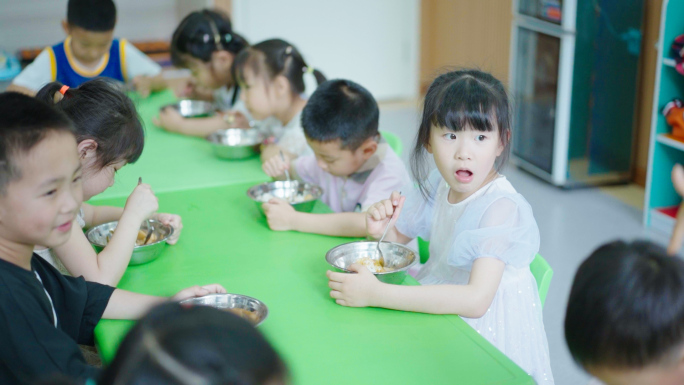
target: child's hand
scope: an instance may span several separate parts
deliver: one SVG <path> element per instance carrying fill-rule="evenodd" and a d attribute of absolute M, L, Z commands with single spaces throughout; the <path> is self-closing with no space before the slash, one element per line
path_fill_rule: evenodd
<path fill-rule="evenodd" d="M 378 288 L 381 283 L 366 267 L 359 264 L 352 264 L 348 269 L 358 274 L 342 273 L 327 271 L 326 275 L 329 279 L 329 286 L 331 289 L 330 296 L 335 299 L 337 304 L 345 306 L 356 307 L 362 307 L 373 306 L 375 293 L 377 293 Z"/>
<path fill-rule="evenodd" d="M 151 188 L 148 184 L 141 183 L 135 188 L 128 198 L 124 208 L 124 212 L 132 212 L 139 216 L 141 222 L 148 218 L 158 210 L 158 200 Z"/>
<path fill-rule="evenodd" d="M 280 231 L 287 231 L 293 229 L 292 221 L 293 217 L 296 213 L 295 209 L 285 200 L 277 198 L 273 198 L 268 202 L 262 205 L 263 209 L 268 221 L 268 224 L 271 230 Z"/>
<path fill-rule="evenodd" d="M 152 89 L 152 85 L 153 81 L 152 78 L 144 75 L 140 75 L 133 78 L 132 82 L 135 87 L 136 91 L 140 94 L 141 97 L 146 98 L 150 95 Z"/>
<path fill-rule="evenodd" d="M 244 114 L 239 111 L 229 111 L 223 114 L 223 120 L 227 123 L 229 128 L 235 128 L 248 129 L 250 128 L 250 124 L 249 120 Z"/>
<path fill-rule="evenodd" d="M 159 112 L 159 118 L 153 118 L 153 123 L 158 126 L 170 132 L 181 132 L 185 129 L 186 119 L 174 108 L 169 107 L 164 109 Z"/>
<path fill-rule="evenodd" d="M 191 98 L 195 96 L 196 90 L 196 82 L 192 77 L 185 82 L 180 83 L 177 87 L 174 88 L 174 93 L 177 97 L 182 98 Z"/>
<path fill-rule="evenodd" d="M 283 175 L 285 171 L 290 169 L 290 157 L 284 153 L 282 159 L 279 153 L 278 156 L 273 156 L 267 160 L 262 164 L 262 168 L 265 173 L 269 176 L 273 178 L 277 178 Z"/>
<path fill-rule="evenodd" d="M 669 255 L 675 255 L 679 250 L 684 240 L 684 202 L 681 203 L 679 210 L 667 250 Z M 684 197 L 684 168 L 679 164 L 677 164 L 673 167 L 671 177 L 674 188 L 680 196 Z"/>
<path fill-rule="evenodd" d="M 181 301 L 187 299 L 204 296 L 211 294 L 223 294 L 227 293 L 226 289 L 222 286 L 218 284 L 209 284 L 211 285 L 199 286 L 195 286 L 188 288 L 182 290 L 170 298 L 173 301 Z"/>
<path fill-rule="evenodd" d="M 157 213 L 152 216 L 152 218 L 157 220 L 163 224 L 169 226 L 173 227 L 173 234 L 167 241 L 168 244 L 172 245 L 176 244 L 180 236 L 183 226 L 181 217 L 179 215 L 163 213 Z"/>
<path fill-rule="evenodd" d="M 388 221 L 391 221 L 390 226 L 394 226 L 399 216 L 404 204 L 406 197 L 400 195 L 400 193 L 395 191 L 391 195 L 390 199 L 384 200 L 374 204 L 367 211 L 366 217 L 367 233 L 368 236 L 373 239 L 377 239 L 381 237 Z"/>

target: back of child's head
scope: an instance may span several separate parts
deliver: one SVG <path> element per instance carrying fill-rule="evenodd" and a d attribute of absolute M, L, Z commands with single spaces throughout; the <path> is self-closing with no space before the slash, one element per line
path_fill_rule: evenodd
<path fill-rule="evenodd" d="M 323 82 L 310 97 L 302 113 L 302 126 L 308 139 L 319 142 L 341 141 L 342 148 L 353 151 L 360 147 L 368 138 L 378 136 L 379 109 L 376 101 L 369 91 L 358 84 L 348 80 L 337 79 Z"/>
<path fill-rule="evenodd" d="M 88 31 L 99 32 L 114 31 L 116 20 L 116 6 L 112 0 L 69 0 L 67 8 L 67 21 L 69 25 L 81 28 Z"/>
<path fill-rule="evenodd" d="M 51 133 L 56 132 L 65 132 L 73 135 L 72 125 L 68 117 L 63 113 L 51 107 L 45 103 L 25 95 L 13 92 L 0 93 L 0 154 L 0 194 L 5 194 L 8 183 L 22 177 L 20 168 L 17 164 L 17 158 L 27 154 Z"/>
<path fill-rule="evenodd" d="M 77 88 L 69 88 L 64 92 L 63 97 L 59 98 L 63 85 L 58 82 L 49 83 L 38 92 L 36 98 L 53 105 L 58 109 L 64 111 L 74 123 L 78 143 L 87 139 L 93 139 L 98 145 L 96 152 L 98 164 L 102 168 L 120 161 L 135 163 L 142 153 L 144 145 L 144 130 L 139 116 L 132 101 L 109 80 L 102 78 L 97 78 L 83 83 Z"/>
<path fill-rule="evenodd" d="M 412 152 L 411 167 L 414 177 L 418 182 L 424 194 L 427 192 L 421 182 L 426 179 L 429 172 L 429 164 L 425 160 L 426 156 L 426 147 L 429 143 L 432 127 L 441 127 L 454 132 L 470 129 L 484 132 L 497 130 L 505 151 L 497 158 L 496 164 L 497 170 L 501 170 L 506 163 L 510 153 L 510 141 L 512 112 L 507 93 L 503 84 L 491 74 L 474 69 L 464 69 L 445 73 L 437 77 L 430 86 L 425 96 L 423 112 L 415 146 Z"/>
<path fill-rule="evenodd" d="M 123 341 L 111 365 L 103 373 L 97 385 L 130 384 L 175 384 L 256 385 L 268 383 L 281 383 L 287 375 L 285 366 L 276 352 L 261 334 L 245 320 L 229 312 L 202 306 L 184 306 L 177 303 L 167 303 L 154 309 L 133 328 Z"/>
<path fill-rule="evenodd" d="M 262 76 L 269 80 L 281 75 L 287 79 L 290 85 L 293 94 L 301 94 L 305 92 L 304 74 L 312 71 L 319 85 L 326 81 L 325 76 L 318 70 L 308 65 L 299 51 L 292 44 L 280 39 L 271 39 L 263 41 L 240 52 L 235 59 L 233 66 L 236 77 L 240 83 L 244 83 L 244 69 L 249 68 L 255 76 Z"/>
<path fill-rule="evenodd" d="M 184 18 L 174 32 L 172 37 L 171 48 L 172 63 L 177 67 L 188 67 L 183 55 L 189 55 L 205 62 L 210 61 L 213 52 L 223 50 L 236 54 L 249 45 L 243 37 L 233 31 L 231 21 L 227 15 L 217 10 L 206 10 L 192 12 Z"/>
<path fill-rule="evenodd" d="M 667 363 L 669 359 L 680 360 L 684 342 L 684 261 L 668 256 L 664 248 L 645 241 L 626 242 L 616 241 L 599 247 L 582 263 L 575 276 L 568 303 L 565 321 L 565 338 L 574 360 L 586 369 L 599 368 L 620 369 L 640 369 L 653 364 Z"/>

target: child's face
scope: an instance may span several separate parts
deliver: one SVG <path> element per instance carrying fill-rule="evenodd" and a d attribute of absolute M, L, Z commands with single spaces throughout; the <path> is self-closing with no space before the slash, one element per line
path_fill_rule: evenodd
<path fill-rule="evenodd" d="M 335 176 L 342 177 L 346 177 L 354 173 L 374 154 L 377 149 L 377 142 L 371 138 L 354 151 L 347 149 L 343 149 L 341 140 L 337 140 L 326 142 L 318 142 L 307 138 L 307 142 L 314 152 L 318 166 L 325 171 Z"/>
<path fill-rule="evenodd" d="M 103 192 L 114 184 L 115 176 L 116 172 L 128 163 L 124 160 L 106 166 L 102 168 L 96 164 L 83 164 L 85 163 L 82 158 L 83 174 L 83 199 L 86 201 L 95 196 Z"/>
<path fill-rule="evenodd" d="M 90 31 L 74 26 L 67 26 L 66 31 L 71 37 L 71 50 L 78 61 L 85 65 L 89 66 L 98 64 L 103 57 L 109 52 L 113 39 L 113 31 L 98 32 Z"/>
<path fill-rule="evenodd" d="M 651 365 L 641 369 L 615 369 L 599 367 L 590 368 L 588 372 L 600 380 L 607 385 L 648 385 L 652 384 L 665 385 L 676 385 L 684 383 L 684 364 L 681 361 L 667 365 Z"/>
<path fill-rule="evenodd" d="M 490 180 L 495 173 L 494 165 L 497 158 L 502 153 L 504 149 L 497 129 L 486 132 L 468 129 L 458 132 L 454 132 L 442 127 L 431 126 L 430 142 L 427 146 L 428 152 L 434 155 L 434 159 L 438 169 L 456 196 L 458 200 L 463 200 L 475 192 Z"/>
<path fill-rule="evenodd" d="M 82 203 L 81 168 L 77 151 L 75 138 L 70 133 L 51 132 L 28 153 L 16 157 L 15 164 L 20 172 L 20 178 L 10 182 L 7 186 L 5 194 L 0 194 L 0 238 L 24 245 L 42 245 L 48 247 L 58 246 L 68 241 L 73 220 Z"/>
<path fill-rule="evenodd" d="M 244 68 L 243 74 L 244 78 L 244 83 L 240 85 L 241 89 L 240 98 L 245 104 L 251 115 L 257 120 L 264 120 L 274 114 L 275 96 L 275 92 L 269 86 L 269 82 L 262 76 L 255 75 L 251 68 Z"/>
<path fill-rule="evenodd" d="M 183 60 L 187 67 L 191 72 L 193 77 L 200 86 L 211 89 L 217 89 L 224 86 L 232 86 L 233 80 L 230 72 L 230 68 L 234 59 L 234 55 L 226 51 L 220 51 L 212 53 L 212 59 L 208 62 L 204 62 L 199 59 L 186 54 L 182 55 Z"/>

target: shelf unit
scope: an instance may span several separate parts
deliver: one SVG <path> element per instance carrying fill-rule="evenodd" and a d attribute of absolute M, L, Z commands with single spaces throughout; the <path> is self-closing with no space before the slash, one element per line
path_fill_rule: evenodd
<path fill-rule="evenodd" d="M 665 232 L 671 232 L 671 224 L 665 227 L 663 223 L 674 223 L 669 218 L 665 218 L 658 209 L 680 205 L 681 200 L 671 184 L 671 170 L 676 163 L 684 164 L 684 142 L 675 139 L 670 136 L 670 128 L 661 112 L 663 106 L 674 98 L 684 99 L 684 77 L 674 69 L 675 63 L 674 59 L 669 58 L 669 48 L 675 37 L 684 33 L 684 0 L 664 0 L 663 2 L 658 49 L 658 63 L 656 69 L 656 78 L 650 140 L 649 160 L 643 222 L 646 227 Z"/>

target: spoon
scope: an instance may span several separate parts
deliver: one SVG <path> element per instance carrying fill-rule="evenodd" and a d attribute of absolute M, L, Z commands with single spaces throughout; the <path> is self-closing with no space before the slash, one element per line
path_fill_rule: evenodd
<path fill-rule="evenodd" d="M 288 183 L 288 187 L 292 185 L 290 175 L 288 169 L 286 169 L 285 172 L 286 178 Z M 293 199 L 291 192 L 291 191 L 288 190 L 287 197 L 288 202 L 292 203 Z M 283 153 L 281 149 L 280 153 L 281 161 L 282 159 L 285 163 L 285 158 Z"/>
<path fill-rule="evenodd" d="M 381 237 L 378 242 L 376 247 L 378 252 L 378 257 L 379 255 L 378 261 L 383 268 L 385 266 L 385 262 L 384 258 L 380 245 L 384 239 L 389 228 L 389 226 L 394 217 L 396 213 L 396 206 L 392 205 L 395 209 L 387 224 Z M 401 192 L 398 193 L 401 195 Z"/>
<path fill-rule="evenodd" d="M 151 236 L 154 231 L 154 227 L 150 225 L 148 220 L 143 221 L 143 228 L 146 233 L 147 233 L 144 241 L 142 245 L 146 245 L 149 240 Z M 139 177 L 138 184 L 139 186 L 142 182 L 142 178 L 140 177 Z"/>

